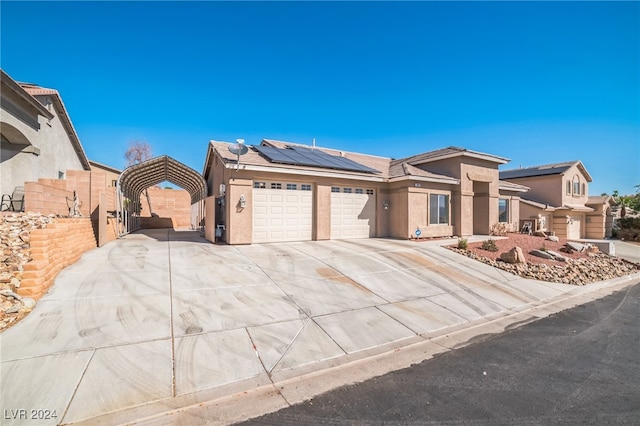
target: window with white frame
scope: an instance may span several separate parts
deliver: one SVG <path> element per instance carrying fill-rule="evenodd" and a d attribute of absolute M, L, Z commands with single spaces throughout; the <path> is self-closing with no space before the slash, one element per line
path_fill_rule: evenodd
<path fill-rule="evenodd" d="M 309 184 L 301 184 L 301 190 L 306 191 L 311 191 L 311 185 Z"/>
<path fill-rule="evenodd" d="M 257 189 L 265 189 L 266 187 L 266 182 L 262 182 L 254 181 L 254 183 L 253 187 Z"/>
<path fill-rule="evenodd" d="M 504 223 L 510 222 L 509 221 L 509 200 L 507 199 L 503 198 L 499 199 L 499 222 Z"/>
<path fill-rule="evenodd" d="M 338 187 L 331 187 L 331 192 L 335 193 L 339 193 L 340 192 L 340 188 Z"/>
<path fill-rule="evenodd" d="M 356 188 L 355 191 L 356 194 L 363 194 L 364 192 L 365 191 L 361 188 Z"/>
<path fill-rule="evenodd" d="M 442 194 L 431 194 L 429 199 L 430 203 L 430 213 L 429 224 L 449 224 L 449 196 Z"/>
<path fill-rule="evenodd" d="M 277 183 L 273 182 L 270 184 L 270 188 L 273 189 L 282 189 L 282 185 L 281 183 Z"/>
<path fill-rule="evenodd" d="M 576 195 L 580 195 L 580 181 L 578 176 L 575 176 L 573 179 L 573 194 Z"/>
<path fill-rule="evenodd" d="M 372 189 L 366 189 L 366 194 L 368 195 L 372 195 L 374 194 L 374 190 Z"/>
<path fill-rule="evenodd" d="M 567 180 L 566 183 L 566 195 L 571 195 L 571 182 Z"/>
<path fill-rule="evenodd" d="M 286 184 L 286 189 L 289 190 L 297 190 L 297 184 L 289 183 Z"/>
<path fill-rule="evenodd" d="M 343 192 L 346 193 L 352 193 L 352 188 L 347 188 L 346 186 L 344 189 L 343 187 Z"/>

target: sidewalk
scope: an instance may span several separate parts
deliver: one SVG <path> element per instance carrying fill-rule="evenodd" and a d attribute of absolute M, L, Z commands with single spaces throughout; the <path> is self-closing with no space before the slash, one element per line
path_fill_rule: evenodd
<path fill-rule="evenodd" d="M 336 386 L 361 380 L 419 361 L 464 344 L 477 335 L 500 331 L 600 297 L 639 281 L 640 274 L 581 287 L 527 280 L 490 267 L 439 247 L 443 242 L 416 243 L 409 241 L 373 239 L 235 246 L 212 245 L 193 232 L 156 230 L 133 234 L 85 254 L 79 262 L 62 271 L 51 290 L 24 321 L 0 335 L 3 424 L 55 424 L 62 423 L 119 424 L 139 420 L 143 424 L 185 423 L 191 410 L 206 410 L 212 423 L 231 423 L 300 401 Z M 55 412 L 56 418 L 34 420 L 39 411 Z M 25 410 L 27 418 L 19 419 L 18 410 Z"/>

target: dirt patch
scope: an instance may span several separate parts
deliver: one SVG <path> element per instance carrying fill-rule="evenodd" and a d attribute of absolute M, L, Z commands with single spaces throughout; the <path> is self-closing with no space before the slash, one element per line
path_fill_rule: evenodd
<path fill-rule="evenodd" d="M 345 276 L 333 269 L 328 267 L 326 268 L 317 268 L 316 272 L 324 278 L 332 281 L 340 283 L 349 285 L 357 289 L 365 292 L 370 293 L 370 290 L 348 277 Z"/>

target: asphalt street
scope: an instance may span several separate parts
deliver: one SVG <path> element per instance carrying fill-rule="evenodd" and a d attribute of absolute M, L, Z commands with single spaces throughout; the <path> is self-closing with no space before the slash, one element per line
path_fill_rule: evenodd
<path fill-rule="evenodd" d="M 606 297 L 553 315 L 499 335 L 479 336 L 474 344 L 442 354 L 409 368 L 323 394 L 309 401 L 242 423 L 246 425 L 374 425 L 383 424 L 528 425 L 559 424 L 640 425 L 640 283 Z"/>

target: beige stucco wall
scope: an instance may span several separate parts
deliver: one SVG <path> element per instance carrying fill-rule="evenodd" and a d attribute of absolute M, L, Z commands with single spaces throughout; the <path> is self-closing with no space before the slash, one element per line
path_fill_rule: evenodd
<path fill-rule="evenodd" d="M 589 184 L 585 176 L 575 164 L 563 174 L 531 177 L 506 180 L 529 187 L 531 189 L 526 193 L 525 198 L 558 207 L 565 205 L 583 205 L 587 202 L 589 190 Z M 577 195 L 573 194 L 573 179 L 576 175 L 580 181 L 581 194 Z M 571 182 L 571 194 L 566 194 L 566 181 Z M 585 186 L 585 194 L 582 194 L 582 186 L 583 182 Z"/>
<path fill-rule="evenodd" d="M 249 179 L 233 178 L 228 181 L 226 188 L 226 203 L 225 207 L 227 216 L 226 231 L 227 242 L 230 244 L 249 244 L 252 242 L 253 230 L 253 195 L 253 181 Z M 242 194 L 246 201 L 246 207 L 241 207 L 239 202 Z"/>
<path fill-rule="evenodd" d="M 473 234 L 475 228 L 479 228 L 488 235 L 491 225 L 498 223 L 498 200 L 500 196 L 498 186 L 498 164 L 471 158 L 454 158 L 439 163 L 440 172 L 460 179 L 463 185 L 440 184 L 414 180 L 407 180 L 390 183 L 360 180 L 359 178 L 333 177 L 299 173 L 288 174 L 275 171 L 254 171 L 227 169 L 214 151 L 211 169 L 207 177 L 210 194 L 219 196 L 219 183 L 226 184 L 225 222 L 226 226 L 225 241 L 232 244 L 250 244 L 252 239 L 253 204 L 251 198 L 253 181 L 306 183 L 312 185 L 314 193 L 312 240 L 330 240 L 331 230 L 331 186 L 346 186 L 375 189 L 376 199 L 375 236 L 407 239 L 415 236 L 415 230 L 419 228 L 423 237 L 434 237 Z M 449 196 L 449 225 L 430 225 L 429 220 L 429 194 L 444 194 Z M 240 194 L 244 194 L 248 205 L 243 209 L 236 208 Z M 511 215 L 519 216 L 518 202 L 512 201 Z M 474 199 L 474 182 L 482 182 L 477 187 Z M 389 207 L 387 211 L 383 207 L 386 202 Z"/>
<path fill-rule="evenodd" d="M 331 233 L 331 185 L 325 184 L 317 184 L 315 188 L 313 212 L 313 225 L 312 238 L 315 240 L 326 240 L 330 239 Z"/>
<path fill-rule="evenodd" d="M 574 165 L 564 173 L 562 185 L 562 205 L 584 205 L 588 199 L 588 183 L 584 175 L 576 165 Z M 573 179 L 577 178 L 580 183 L 580 194 L 573 194 Z M 567 181 L 571 182 L 571 194 L 566 194 L 566 183 Z M 582 193 L 582 183 L 585 187 L 585 194 Z"/>
<path fill-rule="evenodd" d="M 83 166 L 74 149 L 67 133 L 59 117 L 60 112 L 56 109 L 50 101 L 49 96 L 41 96 L 35 97 L 45 104 L 54 115 L 51 121 L 41 116 L 34 117 L 28 110 L 23 102 L 19 101 L 11 91 L 2 92 L 3 102 L 0 119 L 0 124 L 3 133 L 11 132 L 15 134 L 14 140 L 28 140 L 31 145 L 39 150 L 39 156 L 33 153 L 20 151 L 24 146 L 11 144 L 3 138 L 1 145 L 0 188 L 3 194 L 11 194 L 15 186 L 23 186 L 26 181 L 36 182 L 39 178 L 52 179 L 58 179 L 60 171 L 66 176 L 68 170 L 83 170 Z M 32 120 L 21 120 L 22 115 L 27 115 Z"/>
<path fill-rule="evenodd" d="M 453 235 L 468 236 L 474 234 L 489 234 L 491 226 L 498 222 L 499 174 L 498 168 L 499 164 L 493 162 L 466 156 L 460 156 L 427 163 L 418 167 L 436 173 L 444 174 L 460 179 L 460 184 L 452 194 L 451 202 Z"/>

